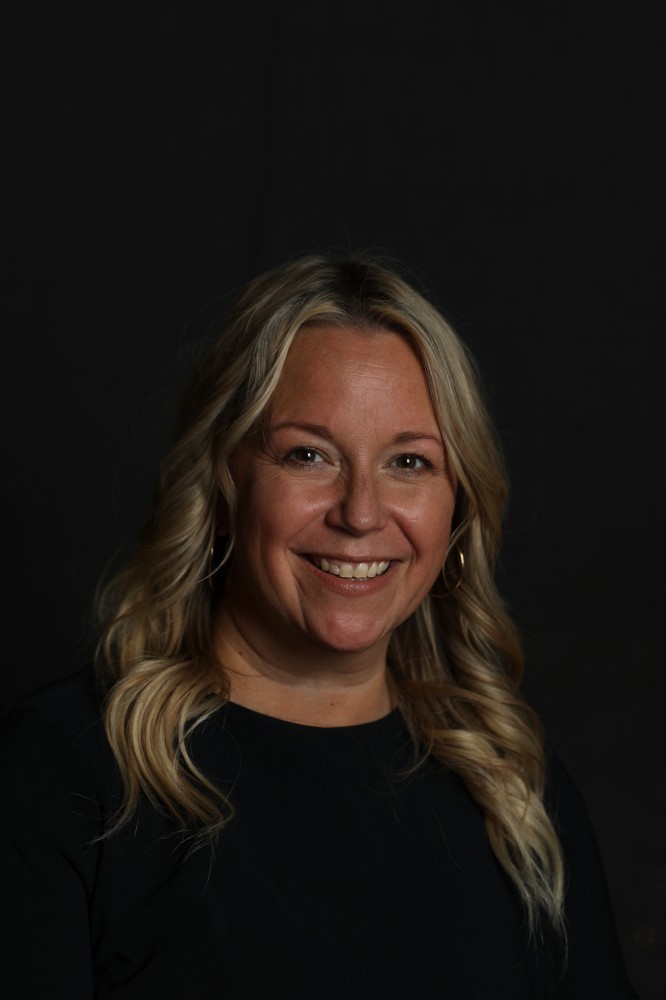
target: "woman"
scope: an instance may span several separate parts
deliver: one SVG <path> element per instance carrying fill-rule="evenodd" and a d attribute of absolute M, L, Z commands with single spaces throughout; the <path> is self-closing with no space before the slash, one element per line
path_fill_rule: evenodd
<path fill-rule="evenodd" d="M 112 997 L 466 998 L 632 996 L 619 960 L 600 867 L 583 808 L 560 767 L 546 759 L 538 723 L 518 693 L 522 664 L 519 640 L 492 581 L 506 491 L 499 454 L 466 351 L 438 312 L 397 276 L 370 259 L 315 256 L 297 261 L 252 281 L 202 360 L 184 404 L 177 440 L 164 464 L 154 513 L 136 557 L 106 590 L 96 682 L 86 673 L 29 699 L 6 736 L 5 784 L 11 805 L 5 854 L 15 886 L 8 928 L 13 996 Z"/>

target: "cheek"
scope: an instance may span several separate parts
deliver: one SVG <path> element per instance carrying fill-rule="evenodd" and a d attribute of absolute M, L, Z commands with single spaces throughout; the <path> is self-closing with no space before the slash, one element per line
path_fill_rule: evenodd
<path fill-rule="evenodd" d="M 315 520 L 326 505 L 326 500 L 321 489 L 317 490 L 309 484 L 304 484 L 279 474 L 280 470 L 275 470 L 274 474 L 261 475 L 245 481 L 243 490 L 238 491 L 237 537 L 244 540 L 244 545 L 252 551 L 268 555 L 269 551 L 285 548 L 301 531 Z"/>
<path fill-rule="evenodd" d="M 403 511 L 402 518 L 402 523 L 407 525 L 417 547 L 432 553 L 434 559 L 441 548 L 446 549 L 450 535 L 455 502 L 453 497 L 449 492 L 425 498 L 417 507 L 411 506 Z"/>

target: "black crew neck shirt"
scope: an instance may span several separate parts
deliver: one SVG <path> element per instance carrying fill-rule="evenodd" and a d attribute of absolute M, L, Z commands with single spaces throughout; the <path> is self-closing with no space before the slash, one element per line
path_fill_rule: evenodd
<path fill-rule="evenodd" d="M 289 723 L 228 703 L 193 736 L 192 753 L 198 765 L 231 799 L 236 813 L 215 844 L 194 850 L 168 817 L 146 802 L 121 833 L 99 839 L 123 795 L 117 768 L 104 734 L 91 673 L 87 671 L 34 695 L 12 714 L 0 747 L 0 773 L 3 801 L 1 931 L 3 995 L 9 1000 L 115 998 L 122 1000 L 357 1000 L 526 1000 L 545 997 L 633 997 L 622 968 L 598 854 L 583 805 L 562 767 L 553 765 L 549 797 L 567 861 L 568 963 L 556 936 L 547 929 L 530 939 L 518 894 L 491 851 L 481 811 L 458 778 L 430 759 L 415 767 L 414 750 L 399 711 L 368 725 L 322 728 Z"/>

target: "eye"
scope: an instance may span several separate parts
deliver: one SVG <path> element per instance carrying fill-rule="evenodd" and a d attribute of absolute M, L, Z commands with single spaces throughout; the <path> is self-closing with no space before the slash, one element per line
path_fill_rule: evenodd
<path fill-rule="evenodd" d="M 433 467 L 431 462 L 423 456 L 411 453 L 407 453 L 398 456 L 390 463 L 399 469 L 411 472 L 419 472 L 426 469 L 430 469 Z"/>
<path fill-rule="evenodd" d="M 303 446 L 292 449 L 285 456 L 285 461 L 299 466 L 310 466 L 318 464 L 324 461 L 323 457 L 316 449 L 307 446 Z"/>

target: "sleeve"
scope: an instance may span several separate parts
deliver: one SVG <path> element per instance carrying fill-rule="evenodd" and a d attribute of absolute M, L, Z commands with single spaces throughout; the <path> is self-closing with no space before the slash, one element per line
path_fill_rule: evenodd
<path fill-rule="evenodd" d="M 87 1000 L 93 996 L 93 985 L 88 905 L 93 886 L 98 849 L 94 841 L 100 830 L 100 810 L 90 774 L 91 754 L 84 738 L 28 709 L 14 714 L 0 735 L 0 786 L 3 803 L 0 831 L 0 938 L 3 995 L 18 1000 L 49 996 L 50 1000 Z"/>
<path fill-rule="evenodd" d="M 565 971 L 556 993 L 557 1000 L 587 1000 L 591 997 L 602 997 L 606 1000 L 637 1000 L 637 995 L 628 980 L 623 963 L 615 926 L 611 903 L 601 857 L 583 800 L 565 769 L 557 760 L 551 764 L 550 795 L 551 811 L 564 853 L 566 873 L 565 913 L 567 944 Z"/>

